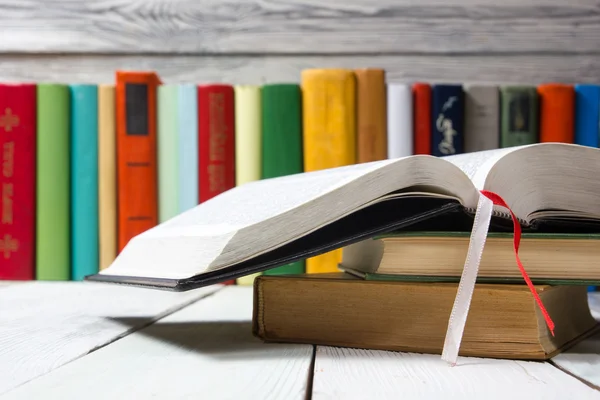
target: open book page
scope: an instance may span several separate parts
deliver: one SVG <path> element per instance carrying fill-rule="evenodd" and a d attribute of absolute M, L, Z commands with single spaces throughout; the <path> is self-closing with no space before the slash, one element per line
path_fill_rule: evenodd
<path fill-rule="evenodd" d="M 364 190 L 350 190 L 352 182 L 399 160 L 380 161 L 251 182 L 231 189 L 135 237 L 130 241 L 110 267 L 103 270 L 99 274 L 147 276 L 169 279 L 185 278 L 212 269 L 214 263 L 221 266 L 228 259 L 240 261 L 248 256 L 248 251 L 261 251 L 265 244 L 282 242 L 301 235 L 313 225 L 321 223 L 322 216 L 316 216 L 317 212 L 325 212 L 329 215 L 344 214 L 349 209 L 379 196 L 376 191 Z M 346 191 L 343 200 L 338 196 L 329 197 L 341 187 Z M 293 221 L 296 223 L 274 223 L 275 218 L 286 216 L 285 221 Z M 235 245 L 232 250 L 225 247 L 233 241 Z M 299 212 L 301 208 L 305 208 L 304 213 Z"/>
<path fill-rule="evenodd" d="M 600 171 L 600 150 L 595 148 L 564 143 L 539 143 L 529 145 L 443 157 L 464 171 L 479 190 L 484 189 L 497 193 L 504 199 L 519 219 L 526 223 L 531 223 L 536 219 L 600 219 L 600 204 L 597 200 L 597 195 L 600 191 L 600 180 L 596 179 Z M 495 210 L 510 218 L 503 207 L 494 206 Z"/>
<path fill-rule="evenodd" d="M 509 148 L 505 148 L 489 150 L 471 153 L 466 153 L 442 157 L 444 159 L 459 167 L 471 180 L 477 189 L 480 190 L 484 189 L 486 179 L 490 171 L 499 160 L 507 154 L 508 154 L 522 147 L 513 147 Z"/>
<path fill-rule="evenodd" d="M 269 219 L 275 216 L 297 208 L 329 193 L 370 172 L 394 161 L 388 160 L 371 163 L 360 164 L 324 170 L 250 182 L 236 187 L 185 212 L 144 233 L 145 236 L 162 236 L 172 234 L 181 235 L 202 233 L 205 228 L 210 232 L 219 231 L 235 231 Z"/>

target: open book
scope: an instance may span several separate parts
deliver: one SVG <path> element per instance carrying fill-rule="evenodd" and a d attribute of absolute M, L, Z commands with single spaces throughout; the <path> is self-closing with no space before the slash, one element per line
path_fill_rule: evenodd
<path fill-rule="evenodd" d="M 531 145 L 450 156 L 441 158 L 423 155 L 360 164 L 257 181 L 236 187 L 135 237 L 129 242 L 110 267 L 86 279 L 178 290 L 186 290 L 220 282 L 282 265 L 390 232 L 406 229 L 437 230 L 470 230 L 481 190 L 485 189 L 501 195 L 521 221 L 524 231 L 541 232 L 600 232 L 600 149 L 560 143 L 544 143 Z M 506 209 L 496 208 L 490 230 L 512 230 L 512 222 Z"/>

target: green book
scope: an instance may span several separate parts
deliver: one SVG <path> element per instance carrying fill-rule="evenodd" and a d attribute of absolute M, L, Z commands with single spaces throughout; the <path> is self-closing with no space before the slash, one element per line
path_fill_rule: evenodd
<path fill-rule="evenodd" d="M 69 86 L 62 84 L 38 84 L 37 93 L 36 198 L 36 280 L 70 280 L 70 180 L 69 176 L 70 170 L 69 144 L 70 134 L 70 97 Z"/>
<path fill-rule="evenodd" d="M 158 210 L 159 222 L 161 223 L 179 214 L 179 170 L 178 166 L 179 162 L 179 116 L 178 112 L 179 102 L 179 87 L 175 84 L 168 85 L 159 85 L 157 91 L 157 117 L 158 121 L 157 138 L 158 192 Z"/>
<path fill-rule="evenodd" d="M 303 172 L 302 151 L 302 122 L 301 91 L 298 84 L 269 84 L 263 86 L 261 90 L 262 116 L 262 158 L 261 179 L 272 178 Z M 305 272 L 305 264 L 303 260 L 264 271 L 266 275 L 296 274 Z"/>
<path fill-rule="evenodd" d="M 510 147 L 536 143 L 539 141 L 539 117 L 538 113 L 539 107 L 539 101 L 536 86 L 500 86 L 501 107 L 500 138 L 500 147 Z"/>
<path fill-rule="evenodd" d="M 399 281 L 410 282 L 459 282 L 471 233 L 466 231 L 404 231 L 379 236 L 347 246 L 344 251 L 341 269 L 351 274 L 367 280 Z M 600 235 L 588 233 L 544 233 L 524 232 L 521 237 L 519 256 L 533 284 L 560 285 L 591 285 L 596 286 L 600 284 L 600 273 L 595 262 L 600 256 Z M 517 266 L 513 246 L 513 232 L 489 232 L 477 279 L 479 283 L 526 284 Z"/>

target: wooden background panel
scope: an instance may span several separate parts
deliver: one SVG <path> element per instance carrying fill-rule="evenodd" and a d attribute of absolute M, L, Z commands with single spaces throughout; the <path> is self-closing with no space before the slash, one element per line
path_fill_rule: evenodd
<path fill-rule="evenodd" d="M 559 0 L 508 0 L 498 1 L 468 0 L 147 0 L 0 0 L 0 52 L 88 52 L 225 54 L 240 53 L 393 53 L 501 53 L 512 52 L 524 54 L 547 52 L 554 53 L 599 53 L 600 23 L 600 0 L 563 1 Z"/>
<path fill-rule="evenodd" d="M 301 69 L 323 67 L 381 67 L 386 69 L 388 81 L 407 82 L 418 80 L 433 81 L 519 83 L 535 83 L 547 81 L 576 82 L 598 82 L 600 78 L 600 55 L 566 57 L 557 55 L 527 56 L 490 56 L 486 57 L 470 56 L 336 56 L 332 57 L 314 56 L 269 56 L 261 57 L 239 56 L 220 57 L 196 56 L 102 56 L 98 55 L 80 56 L 71 55 L 63 56 L 40 55 L 0 56 L 0 81 L 49 81 L 105 83 L 114 82 L 114 73 L 116 69 L 156 70 L 165 83 L 198 82 L 221 82 L 259 84 L 278 81 L 299 82 Z"/>

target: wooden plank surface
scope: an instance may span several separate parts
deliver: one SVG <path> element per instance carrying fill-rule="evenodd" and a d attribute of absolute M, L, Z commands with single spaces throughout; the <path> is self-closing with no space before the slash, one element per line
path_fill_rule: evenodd
<path fill-rule="evenodd" d="M 457 366 L 451 367 L 440 359 L 440 355 L 434 355 L 335 348 L 317 346 L 313 387 L 313 400 L 334 398 L 353 399 L 473 399 L 484 398 L 488 400 L 525 399 L 600 399 L 599 392 L 548 363 L 490 359 L 468 358 L 461 357 Z"/>
<path fill-rule="evenodd" d="M 553 364 L 573 375 L 578 377 L 594 387 L 600 389 L 600 332 L 594 336 L 576 345 L 567 351 L 556 356 L 552 360 Z M 593 315 L 600 323 L 600 292 L 589 293 L 589 304 Z"/>
<path fill-rule="evenodd" d="M 600 10 L 598 0 L 563 1 L 559 0 L 506 0 L 499 2 L 472 0 L 215 0 L 104 0 L 82 1 L 47 0 L 0 0 L 0 50 L 6 52 L 87 52 L 228 54 L 235 53 L 380 53 L 496 53 L 517 52 L 523 54 L 546 52 L 561 53 L 599 53 L 598 40 L 600 36 Z"/>
<path fill-rule="evenodd" d="M 196 291 L 178 293 L 113 285 L 84 282 L 31 282 L 6 287 L 0 291 L 0 394 L 8 391 L 57 368 L 109 343 L 221 288 L 214 286 Z"/>
<path fill-rule="evenodd" d="M 0 81 L 57 81 L 79 83 L 105 83 L 114 82 L 115 69 L 156 70 L 165 83 L 198 82 L 219 82 L 259 84 L 273 82 L 299 82 L 301 69 L 331 67 L 355 68 L 366 67 L 378 67 L 386 69 L 388 81 L 409 82 L 416 80 L 428 81 L 537 83 L 547 81 L 572 82 L 599 82 L 600 55 L 562 56 L 491 56 L 487 57 L 471 56 L 334 56 L 330 57 L 312 56 L 271 56 L 259 57 L 239 56 L 223 57 L 177 56 L 0 56 Z"/>
<path fill-rule="evenodd" d="M 312 345 L 265 344 L 251 334 L 252 288 L 232 286 L 224 289 L 151 325 L 10 392 L 1 400 L 46 398 L 69 399 L 186 399 L 305 399 L 313 350 Z"/>

